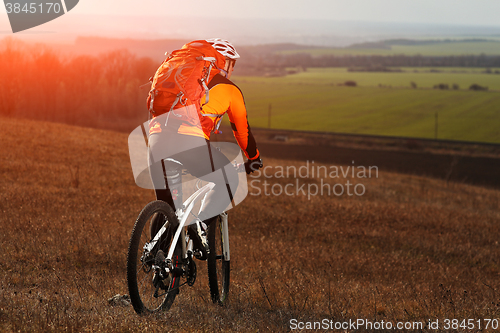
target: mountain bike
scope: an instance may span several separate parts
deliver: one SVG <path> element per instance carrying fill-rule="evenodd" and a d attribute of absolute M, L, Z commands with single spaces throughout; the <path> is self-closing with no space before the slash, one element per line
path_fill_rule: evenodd
<path fill-rule="evenodd" d="M 229 291 L 230 279 L 230 255 L 228 225 L 228 214 L 224 212 L 212 219 L 206 231 L 209 248 L 206 254 L 194 247 L 196 240 L 196 235 L 187 222 L 189 217 L 194 217 L 193 209 L 198 203 L 200 212 L 205 204 L 208 195 L 215 185 L 209 182 L 202 186 L 197 182 L 197 190 L 183 202 L 182 207 L 176 211 L 167 203 L 159 200 L 151 202 L 142 209 L 134 225 L 129 245 L 127 261 L 127 276 L 129 295 L 134 309 L 139 315 L 169 310 L 183 285 L 193 286 L 196 280 L 197 274 L 196 259 L 207 260 L 209 286 L 212 302 L 221 305 L 225 303 Z M 204 228 L 200 220 L 194 219 L 195 229 Z M 233 164 L 239 173 L 244 172 L 244 166 L 240 164 Z"/>

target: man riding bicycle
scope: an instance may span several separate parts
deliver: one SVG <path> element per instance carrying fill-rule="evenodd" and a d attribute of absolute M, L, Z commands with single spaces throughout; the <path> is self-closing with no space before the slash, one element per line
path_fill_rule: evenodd
<path fill-rule="evenodd" d="M 248 159 L 245 165 L 245 172 L 250 173 L 262 167 L 259 151 L 249 126 L 245 104 L 241 90 L 230 80 L 236 61 L 240 57 L 233 46 L 226 40 L 216 38 L 205 40 L 219 53 L 225 58 L 225 67 L 207 83 L 208 94 L 201 99 L 201 130 L 187 122 L 175 117 L 176 113 L 170 111 L 174 116 L 168 114 L 166 122 L 153 119 L 150 124 L 149 146 L 153 155 L 162 156 L 162 163 L 151 163 L 150 172 L 155 187 L 156 199 L 165 201 L 176 210 L 182 205 L 182 198 L 178 198 L 179 170 L 180 166 L 188 170 L 190 174 L 198 178 L 215 184 L 212 195 L 197 218 L 207 226 L 214 217 L 225 211 L 232 200 L 232 196 L 238 184 L 238 178 L 236 170 L 226 167 L 230 162 L 226 156 L 210 145 L 210 132 L 217 129 L 223 115 L 227 113 L 237 143 Z M 196 230 L 201 242 L 201 250 L 207 249 L 207 245 L 203 230 Z M 222 175 L 216 172 L 222 169 Z"/>

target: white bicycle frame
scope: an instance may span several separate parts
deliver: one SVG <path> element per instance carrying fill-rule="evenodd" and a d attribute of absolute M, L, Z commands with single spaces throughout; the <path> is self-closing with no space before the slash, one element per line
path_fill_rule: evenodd
<path fill-rule="evenodd" d="M 174 236 L 166 258 L 166 261 L 171 263 L 174 254 L 175 246 L 180 238 L 182 246 L 182 254 L 184 259 L 187 258 L 187 251 L 192 249 L 192 241 L 189 242 L 189 250 L 186 246 L 186 233 L 184 228 L 188 218 L 197 201 L 201 199 L 201 205 L 199 211 L 200 214 L 205 204 L 206 199 L 210 191 L 214 188 L 215 184 L 210 182 L 200 188 L 187 199 L 183 202 L 183 207 L 178 209 L 176 213 L 179 221 L 179 225 Z M 221 228 L 222 232 L 222 238 L 224 258 L 225 262 L 230 260 L 229 238 L 228 231 L 228 221 L 227 214 L 224 212 L 220 214 L 222 222 Z M 148 252 L 152 251 L 155 245 L 160 239 L 166 229 L 165 225 L 163 225 L 150 243 L 146 243 L 144 247 Z M 194 223 L 199 224 L 200 222 L 197 218 Z"/>

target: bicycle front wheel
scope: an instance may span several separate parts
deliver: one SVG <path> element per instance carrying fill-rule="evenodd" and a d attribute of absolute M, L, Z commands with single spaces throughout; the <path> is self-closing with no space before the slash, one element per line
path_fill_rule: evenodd
<path fill-rule="evenodd" d="M 212 301 L 217 304 L 223 305 L 226 300 L 229 291 L 230 273 L 230 259 L 225 257 L 223 248 L 224 242 L 229 240 L 223 238 L 223 222 L 221 216 L 219 215 L 208 225 L 208 239 L 210 250 L 207 261 L 209 284 Z"/>
<path fill-rule="evenodd" d="M 137 314 L 142 314 L 167 310 L 171 307 L 178 292 L 179 284 L 179 277 L 173 277 L 169 274 L 163 274 L 165 262 L 165 256 L 171 246 L 173 236 L 178 225 L 178 220 L 173 210 L 166 202 L 157 200 L 146 205 L 137 218 L 130 240 L 127 261 L 127 281 L 131 302 Z M 166 229 L 158 241 L 152 242 L 155 236 L 163 225 Z M 177 250 L 174 254 L 178 255 Z"/>

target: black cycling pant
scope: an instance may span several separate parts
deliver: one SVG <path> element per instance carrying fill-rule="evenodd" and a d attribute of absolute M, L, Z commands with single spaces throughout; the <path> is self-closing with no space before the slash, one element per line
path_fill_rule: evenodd
<path fill-rule="evenodd" d="M 176 174 L 172 171 L 178 165 L 175 161 L 182 163 L 182 169 L 186 169 L 191 175 L 204 181 L 216 183 L 212 193 L 199 217 L 203 221 L 222 213 L 231 203 L 238 184 L 238 174 L 227 157 L 203 138 L 164 131 L 150 135 L 149 144 L 153 156 L 149 156 L 155 161 L 150 166 L 150 172 L 153 182 L 157 199 L 165 201 L 175 209 L 180 208 L 180 203 L 188 197 L 177 198 L 178 193 L 174 191 L 175 180 L 168 175 Z"/>

